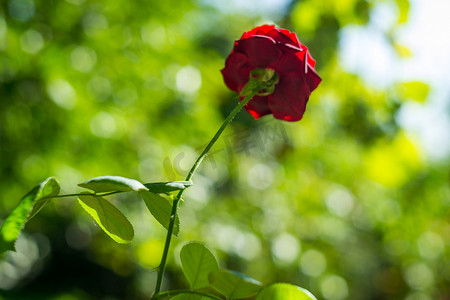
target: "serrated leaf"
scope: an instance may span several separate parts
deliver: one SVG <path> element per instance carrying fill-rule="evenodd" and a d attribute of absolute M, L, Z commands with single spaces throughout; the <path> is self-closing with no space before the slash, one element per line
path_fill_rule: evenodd
<path fill-rule="evenodd" d="M 148 188 L 149 191 L 155 193 L 159 194 L 160 193 L 168 193 L 174 191 L 183 190 L 187 188 L 188 187 L 192 186 L 192 182 L 190 181 L 174 181 L 170 182 L 163 182 L 147 183 L 143 185 Z"/>
<path fill-rule="evenodd" d="M 262 287 L 262 283 L 244 274 L 228 270 L 217 270 L 209 273 L 209 281 L 211 285 L 221 293 L 228 299 L 238 299 L 250 297 L 256 294 L 260 291 Z"/>
<path fill-rule="evenodd" d="M 38 212 L 47 203 L 49 199 L 45 199 L 40 202 L 37 202 L 44 198 L 49 198 L 58 194 L 60 189 L 59 183 L 56 178 L 50 177 L 35 187 L 27 194 L 23 197 L 17 206 L 4 221 L 0 229 L 0 253 L 9 250 L 14 250 L 14 243 L 18 237 L 20 232 L 28 220 Z"/>
<path fill-rule="evenodd" d="M 134 229 L 126 217 L 112 204 L 104 198 L 86 194 L 87 195 L 80 195 L 78 198 L 79 203 L 88 214 L 92 216 L 99 226 L 115 241 L 119 243 L 128 243 L 134 238 Z"/>
<path fill-rule="evenodd" d="M 148 209 L 153 216 L 163 227 L 168 228 L 170 222 L 170 218 L 172 210 L 172 206 L 170 202 L 164 198 L 154 193 L 147 191 L 140 191 L 139 193 L 146 205 Z M 179 231 L 179 221 L 178 216 L 175 221 L 173 232 L 174 235 L 177 235 Z"/>
<path fill-rule="evenodd" d="M 95 192 L 108 192 L 119 191 L 123 192 L 134 191 L 147 191 L 148 189 L 140 182 L 136 180 L 123 177 L 119 176 L 102 176 L 100 177 L 96 177 L 82 183 L 78 184 L 80 186 L 94 191 Z"/>
<path fill-rule="evenodd" d="M 318 300 L 315 296 L 307 290 L 297 286 L 285 283 L 277 283 L 269 286 L 261 290 L 257 296 L 255 300 Z"/>
<path fill-rule="evenodd" d="M 208 274 L 211 272 L 219 269 L 218 263 L 216 259 L 210 250 L 206 246 L 201 243 L 196 242 L 192 242 L 185 245 L 182 249 L 180 253 L 180 257 L 183 271 L 185 275 L 189 282 L 192 289 L 196 289 L 205 287 L 209 286 Z"/>

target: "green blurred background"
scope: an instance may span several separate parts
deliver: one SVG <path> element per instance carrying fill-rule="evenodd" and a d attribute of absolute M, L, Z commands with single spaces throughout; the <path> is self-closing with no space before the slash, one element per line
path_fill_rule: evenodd
<path fill-rule="evenodd" d="M 235 104 L 235 95 L 226 89 L 219 71 L 235 40 L 245 31 L 267 22 L 295 31 L 311 52 L 323 81 L 312 95 L 304 119 L 296 124 L 278 121 L 269 116 L 256 121 L 245 111 L 239 114 L 194 178 L 195 186 L 187 191 L 180 211 L 181 233 L 173 242 L 164 288 L 187 288 L 177 257 L 181 246 L 189 240 L 202 240 L 215 252 L 224 267 L 243 272 L 267 284 L 282 281 L 306 287 L 320 299 L 400 299 L 417 300 L 450 299 L 450 266 L 449 109 L 448 73 L 438 73 L 446 65 L 440 60 L 417 72 L 417 54 L 402 32 L 416 40 L 413 24 L 422 24 L 419 4 L 428 1 L 388 0 L 218 1 L 198 0 L 126 1 L 50 0 L 1 0 L 0 17 L 0 223 L 28 190 L 49 176 L 57 176 L 65 194 L 80 191 L 76 184 L 98 175 L 119 175 L 147 182 L 183 179 L 192 162 Z M 156 273 L 151 271 L 159 262 L 166 231 L 152 219 L 141 200 L 131 194 L 111 199 L 131 219 L 137 237 L 130 245 L 115 245 L 71 198 L 54 201 L 27 225 L 17 244 L 18 252 L 0 257 L 0 299 L 148 299 L 155 285 Z M 431 46 L 439 50 L 446 34 L 419 26 L 432 41 Z M 418 40 L 415 44 L 431 47 Z"/>

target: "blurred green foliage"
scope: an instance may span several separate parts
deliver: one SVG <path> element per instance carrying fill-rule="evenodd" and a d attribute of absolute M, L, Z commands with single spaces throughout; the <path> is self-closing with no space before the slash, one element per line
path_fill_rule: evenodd
<path fill-rule="evenodd" d="M 187 287 L 178 260 L 181 245 L 192 240 L 203 241 L 216 252 L 223 266 L 249 275 L 265 283 L 282 281 L 306 287 L 320 299 L 446 299 L 450 297 L 449 160 L 430 161 L 395 119 L 399 109 L 409 101 L 424 101 L 429 90 L 420 83 L 401 84 L 385 90 L 375 90 L 353 75 L 344 72 L 338 58 L 339 30 L 349 24 L 366 24 L 376 0 L 304 0 L 291 2 L 284 15 L 271 17 L 278 25 L 296 31 L 317 61 L 317 69 L 323 81 L 311 97 L 306 116 L 298 123 L 282 123 L 269 116 L 257 121 L 244 111 L 239 115 L 199 170 L 180 210 L 181 229 L 170 256 L 165 288 Z M 0 6 L 0 220 L 4 219 L 25 193 L 48 176 L 59 178 L 64 193 L 79 192 L 76 184 L 100 175 L 120 175 L 144 182 L 182 180 L 197 154 L 211 137 L 235 103 L 235 95 L 226 89 L 219 72 L 234 42 L 243 32 L 263 22 L 267 17 L 245 11 L 221 11 L 205 0 L 127 1 L 80 0 L 50 1 L 28 0 L 4 0 Z M 54 201 L 29 223 L 17 244 L 18 253 L 0 257 L 0 299 L 147 299 L 153 288 L 156 274 L 150 270 L 158 265 L 166 231 L 153 220 L 138 197 L 117 196 L 114 201 L 125 213 L 135 228 L 135 240 L 129 245 L 116 245 L 94 224 L 73 199 Z M 398 25 L 407 21 L 409 1 L 384 0 L 399 4 Z"/>

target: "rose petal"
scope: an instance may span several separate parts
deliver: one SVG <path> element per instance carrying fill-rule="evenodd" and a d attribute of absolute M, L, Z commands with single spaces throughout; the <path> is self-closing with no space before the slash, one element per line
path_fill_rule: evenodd
<path fill-rule="evenodd" d="M 241 38 L 242 39 L 248 38 L 258 34 L 265 34 L 275 28 L 275 25 L 264 25 L 256 27 L 255 28 L 247 32 L 245 32 Z"/>
<path fill-rule="evenodd" d="M 302 61 L 304 61 L 306 54 L 307 56 L 307 51 L 299 51 L 294 54 Z"/>
<path fill-rule="evenodd" d="M 303 62 L 305 59 L 306 56 L 307 63 L 303 66 L 305 74 L 308 73 L 308 69 L 312 69 L 315 73 L 314 67 L 316 62 L 315 61 L 311 56 L 308 50 L 307 49 L 304 51 L 300 52 L 296 52 L 296 56 Z M 317 73 L 316 74 L 317 76 Z"/>
<path fill-rule="evenodd" d="M 235 51 L 245 54 L 248 58 L 251 65 L 257 68 L 265 68 L 273 62 L 277 60 L 282 56 L 282 52 L 276 45 L 275 41 L 269 37 L 259 36 L 254 36 L 254 37 L 246 39 L 239 41 L 235 48 Z"/>
<path fill-rule="evenodd" d="M 256 120 L 260 117 L 271 113 L 271 111 L 268 105 L 268 97 L 266 96 L 254 96 L 244 107 Z"/>
<path fill-rule="evenodd" d="M 274 69 L 277 73 L 279 76 L 283 76 L 284 73 L 289 73 L 295 71 L 297 71 L 303 68 L 303 62 L 297 57 L 296 53 L 285 53 L 281 58 L 270 65 L 270 67 Z"/>
<path fill-rule="evenodd" d="M 303 53 L 306 51 L 306 47 L 301 48 L 295 45 L 291 44 L 280 44 L 279 46 L 285 51 L 290 52 L 294 52 L 294 53 L 298 52 Z"/>
<path fill-rule="evenodd" d="M 249 64 L 249 61 L 246 55 L 238 52 L 232 52 L 227 59 L 225 64 L 225 68 L 221 70 L 225 83 L 230 89 L 234 91 L 239 92 L 239 87 L 246 84 L 249 79 L 249 74 L 252 68 Z"/>
<path fill-rule="evenodd" d="M 262 25 L 244 33 L 240 40 L 235 41 L 234 48 L 226 62 L 226 66 L 222 71 L 225 82 L 229 88 L 239 93 L 248 81 L 249 72 L 255 68 L 273 68 L 279 76 L 279 82 L 275 87 L 275 91 L 270 96 L 255 96 L 244 108 L 257 119 L 264 115 L 272 113 L 275 118 L 290 121 L 296 121 L 301 119 L 305 111 L 310 94 L 319 84 L 321 80 L 314 68 L 315 62 L 308 50 L 298 39 L 297 35 L 289 30 L 277 28 L 273 25 Z"/>
<path fill-rule="evenodd" d="M 312 68 L 314 68 L 314 67 L 316 63 L 316 62 L 312 57 L 309 52 L 308 50 L 307 52 L 307 56 L 306 54 L 308 64 L 311 65 Z"/>
<path fill-rule="evenodd" d="M 306 82 L 308 85 L 310 92 L 317 88 L 317 87 L 321 81 L 322 80 L 315 70 L 315 69 L 308 66 L 306 76 Z"/>
<path fill-rule="evenodd" d="M 273 29 L 266 33 L 268 37 L 269 36 L 272 37 L 274 40 L 280 43 L 283 43 L 288 44 L 298 47 L 300 46 L 294 42 L 290 37 L 282 32 L 278 31 L 280 30 Z"/>
<path fill-rule="evenodd" d="M 287 36 L 293 41 L 295 45 L 301 48 L 302 48 L 303 45 L 300 42 L 297 36 L 294 32 L 290 32 L 289 30 L 285 29 L 278 29 L 279 31 Z"/>
<path fill-rule="evenodd" d="M 310 93 L 309 88 L 300 72 L 292 72 L 279 77 L 280 81 L 277 85 L 273 94 L 269 96 L 269 100 L 268 104 L 275 118 L 288 121 L 297 121 L 301 119 L 306 109 L 306 105 L 308 101 Z"/>

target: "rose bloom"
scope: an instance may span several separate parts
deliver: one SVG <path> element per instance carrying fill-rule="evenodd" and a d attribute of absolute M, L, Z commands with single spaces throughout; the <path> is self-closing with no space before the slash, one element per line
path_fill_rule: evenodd
<path fill-rule="evenodd" d="M 296 34 L 285 29 L 280 29 L 272 25 L 262 25 L 244 33 L 242 37 L 234 43 L 234 47 L 225 64 L 225 68 L 221 70 L 226 85 L 235 92 L 240 93 L 249 80 L 249 75 L 252 70 L 257 68 L 266 69 L 272 69 L 279 75 L 279 81 L 276 85 L 273 93 L 266 96 L 255 96 L 246 104 L 245 109 L 256 118 L 272 113 L 275 118 L 288 121 L 298 121 L 303 117 L 310 94 L 317 87 L 321 80 L 314 69 L 315 61 L 309 53 L 307 48 L 299 42 Z"/>

